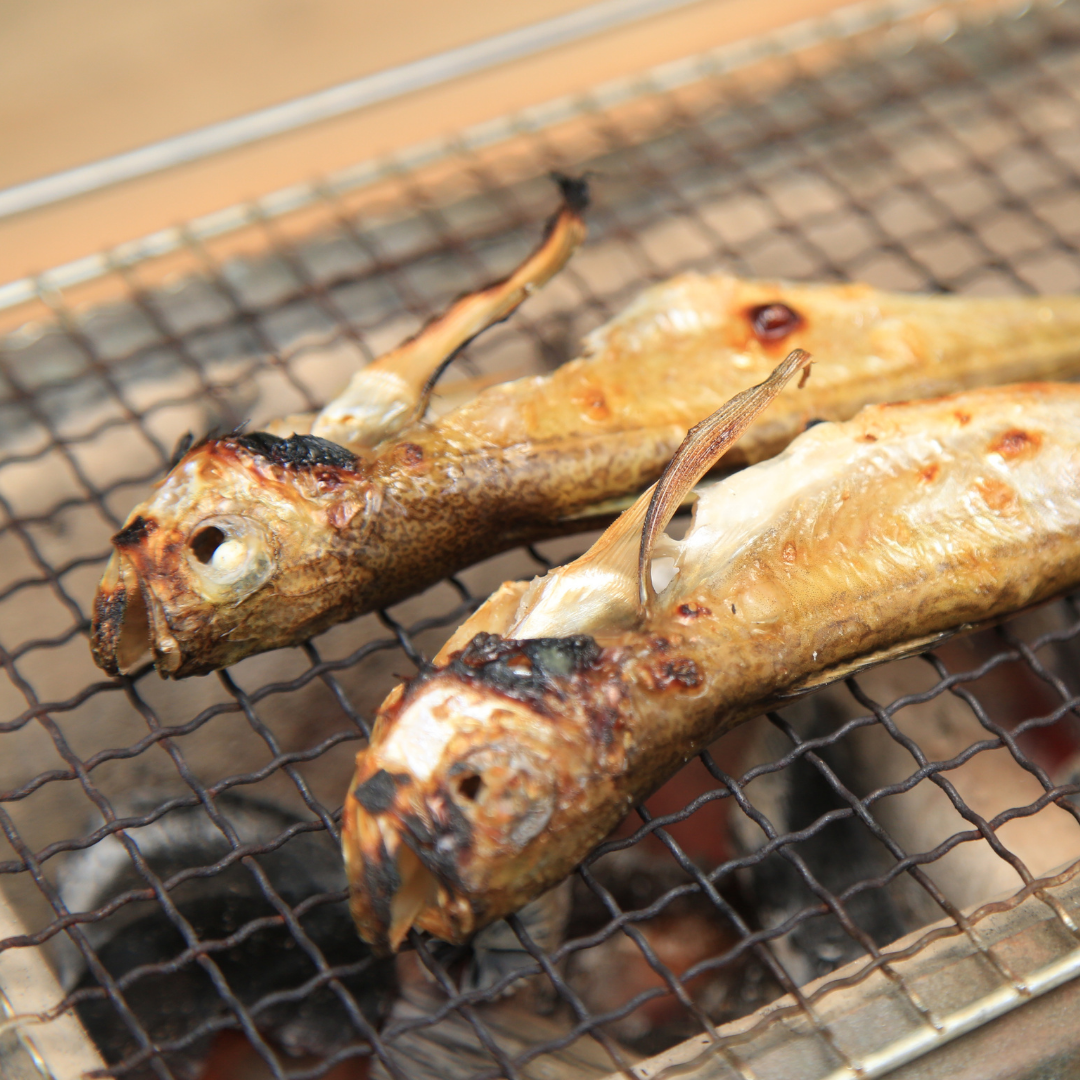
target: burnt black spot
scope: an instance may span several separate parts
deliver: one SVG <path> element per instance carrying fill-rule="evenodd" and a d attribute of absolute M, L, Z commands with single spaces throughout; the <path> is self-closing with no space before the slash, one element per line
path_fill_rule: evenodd
<path fill-rule="evenodd" d="M 93 631 L 95 635 L 106 632 L 113 633 L 117 632 L 125 614 L 127 596 L 125 590 L 121 589 L 109 593 L 99 592 L 94 599 Z"/>
<path fill-rule="evenodd" d="M 403 463 L 408 466 L 414 466 L 419 464 L 423 461 L 424 453 L 422 448 L 414 443 L 408 442 L 403 444 L 397 449 Z"/>
<path fill-rule="evenodd" d="M 543 233 L 544 243 L 554 230 L 564 210 L 568 209 L 572 212 L 579 215 L 587 208 L 590 202 L 590 196 L 588 184 L 585 177 L 575 178 L 554 171 L 550 176 L 559 186 L 564 205 L 558 212 L 550 217 L 545 225 Z"/>
<path fill-rule="evenodd" d="M 448 668 L 471 681 L 478 681 L 511 697 L 535 704 L 546 694 L 560 691 L 559 684 L 589 667 L 600 655 L 600 648 L 591 636 L 575 635 L 563 638 L 548 638 L 521 640 L 507 640 L 492 634 L 478 634 Z"/>
<path fill-rule="evenodd" d="M 440 803 L 440 820 L 436 820 L 434 832 L 424 821 L 413 815 L 403 815 L 401 820 L 412 842 L 407 837 L 406 841 L 422 862 L 440 881 L 458 889 L 465 887 L 460 875 L 459 859 L 468 849 L 472 841 L 472 828 L 460 809 L 444 791 Z"/>
<path fill-rule="evenodd" d="M 287 438 L 281 438 L 265 432 L 255 432 L 250 434 L 231 437 L 227 441 L 265 458 L 280 466 L 304 468 L 327 466 L 345 469 L 353 468 L 357 461 L 356 456 L 340 445 L 312 435 L 294 434 Z"/>
<path fill-rule="evenodd" d="M 396 784 L 392 775 L 384 769 L 381 769 L 366 781 L 355 788 L 353 793 L 354 797 L 367 812 L 373 814 L 383 813 L 392 806 L 396 793 Z"/>
<path fill-rule="evenodd" d="M 681 604 L 677 609 L 680 616 L 687 618 L 695 618 L 711 614 L 711 610 L 703 605 L 692 601 Z"/>
<path fill-rule="evenodd" d="M 600 648 L 592 637 L 585 635 L 575 635 L 567 638 L 536 639 L 524 643 L 524 652 L 534 664 L 539 674 L 549 677 L 567 677 L 590 666 L 600 654 Z"/>
<path fill-rule="evenodd" d="M 573 177 L 557 172 L 552 172 L 551 177 L 558 185 L 564 201 L 571 210 L 579 214 L 588 208 L 590 201 L 590 194 L 586 176 Z"/>
<path fill-rule="evenodd" d="M 94 601 L 91 628 L 91 641 L 95 662 L 109 674 L 118 675 L 119 671 L 115 653 L 126 609 L 127 599 L 126 591 L 122 588 L 109 593 L 100 590 Z"/>
<path fill-rule="evenodd" d="M 391 899 L 401 886 L 401 879 L 395 860 L 391 858 L 384 844 L 380 843 L 378 851 L 374 859 L 366 858 L 363 863 L 363 881 L 368 900 L 373 912 L 383 926 L 389 927 L 391 919 Z"/>
<path fill-rule="evenodd" d="M 590 709 L 587 715 L 590 735 L 594 742 L 603 747 L 609 747 L 613 742 L 616 729 L 620 724 L 622 716 L 619 710 L 611 706 L 600 705 L 600 706 Z"/>
<path fill-rule="evenodd" d="M 403 814 L 399 817 L 403 826 L 420 844 L 428 845 L 434 842 L 435 836 L 428 824 L 419 816 L 412 814 Z"/>
<path fill-rule="evenodd" d="M 665 685 L 677 683 L 686 688 L 694 688 L 700 685 L 703 680 L 697 665 L 690 658 L 678 658 L 664 663 L 661 667 L 660 674 L 660 681 Z"/>
<path fill-rule="evenodd" d="M 458 853 L 467 849 L 473 841 L 473 830 L 470 822 L 461 809 L 452 799 L 446 797 L 444 805 L 446 820 L 446 825 L 443 835 L 451 835 L 454 841 L 453 848 Z M 436 843 L 436 850 L 440 850 L 440 845 Z"/>
<path fill-rule="evenodd" d="M 179 438 L 172 453 L 168 466 L 168 471 L 171 471 L 183 458 L 191 448 L 194 442 L 194 434 L 189 431 Z"/>
<path fill-rule="evenodd" d="M 756 337 L 762 342 L 771 343 L 783 340 L 803 324 L 802 316 L 785 304 L 779 301 L 751 307 L 746 313 Z"/>
<path fill-rule="evenodd" d="M 152 520 L 144 519 L 141 515 L 137 515 L 128 525 L 112 537 L 112 543 L 119 548 L 130 546 L 137 544 L 157 528 L 157 523 Z"/>

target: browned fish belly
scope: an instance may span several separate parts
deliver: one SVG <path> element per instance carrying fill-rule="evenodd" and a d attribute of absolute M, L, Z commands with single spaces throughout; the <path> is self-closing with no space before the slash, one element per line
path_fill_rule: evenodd
<path fill-rule="evenodd" d="M 432 423 L 407 416 L 426 401 L 423 376 L 444 353 L 410 344 L 364 371 L 375 411 L 361 409 L 361 377 L 319 417 L 300 418 L 275 429 L 300 431 L 286 439 L 263 433 L 209 439 L 189 451 L 120 531 L 95 604 L 92 641 L 96 663 L 111 673 L 131 669 L 149 650 L 161 674 L 178 677 L 206 672 L 261 651 L 296 644 L 336 623 L 401 600 L 463 567 L 517 544 L 588 527 L 580 515 L 612 498 L 635 493 L 656 478 L 688 429 L 740 390 L 759 381 L 792 346 L 813 352 L 816 374 L 805 392 L 785 391 L 730 455 L 730 465 L 753 463 L 778 452 L 813 419 L 846 419 L 868 402 L 909 398 L 1020 378 L 1069 376 L 1080 371 L 1080 300 L 1073 298 L 972 299 L 885 294 L 864 286 L 810 286 L 687 274 L 649 290 L 622 315 L 587 339 L 585 356 L 548 375 L 495 386 Z M 545 280 L 580 238 L 570 223 L 546 242 L 555 253 L 505 282 L 495 307 L 500 317 L 529 291 L 523 280 Z M 484 322 L 464 302 L 431 329 L 443 352 Z M 355 441 L 345 446 L 322 438 L 320 433 Z"/>
<path fill-rule="evenodd" d="M 638 553 L 647 497 L 626 513 L 582 559 L 529 585 L 507 584 L 459 630 L 434 665 L 386 699 L 346 800 L 343 835 L 356 920 L 365 939 L 395 949 L 412 925 L 455 942 L 524 904 L 567 874 L 626 813 L 721 732 L 800 689 L 923 645 L 956 628 L 1003 616 L 1080 584 L 1080 386 L 1028 384 L 972 391 L 935 400 L 865 408 L 851 422 L 813 426 L 778 456 L 719 482 L 699 498 L 691 528 L 680 543 L 663 537 L 643 548 L 646 573 L 659 587 L 638 605 Z M 663 488 L 694 482 L 693 469 L 680 469 L 716 431 L 701 427 L 662 480 L 653 504 L 665 502 Z"/>

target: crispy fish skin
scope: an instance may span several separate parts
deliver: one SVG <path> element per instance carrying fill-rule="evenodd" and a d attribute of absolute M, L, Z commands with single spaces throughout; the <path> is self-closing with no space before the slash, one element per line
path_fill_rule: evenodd
<path fill-rule="evenodd" d="M 265 452 L 239 449 L 236 437 L 206 441 L 189 452 L 149 500 L 131 512 L 99 591 L 91 635 L 95 659 L 109 673 L 128 670 L 148 643 L 160 673 L 176 677 L 204 673 L 258 652 L 301 642 L 328 626 L 412 595 L 459 569 L 520 543 L 590 527 L 579 515 L 608 500 L 637 491 L 656 479 L 689 428 L 739 391 L 759 381 L 794 346 L 814 353 L 815 376 L 805 391 L 785 390 L 727 458 L 736 467 L 779 453 L 812 419 L 847 419 L 865 404 L 1029 377 L 1047 378 L 1080 373 L 1080 299 L 918 297 L 884 293 L 862 285 L 814 286 L 690 274 L 649 290 L 622 315 L 589 337 L 585 355 L 548 375 L 497 385 L 432 423 L 414 423 L 372 448 L 354 447 L 357 456 L 332 479 L 305 462 L 333 445 L 302 434 L 314 449 L 305 456 L 264 439 Z M 257 521 L 267 575 L 253 589 L 248 575 L 239 589 L 223 578 L 208 586 L 189 555 L 209 520 L 232 515 Z M 153 530 L 131 540 L 140 521 Z"/>
<path fill-rule="evenodd" d="M 817 285 L 688 273 L 649 289 L 616 318 L 587 337 L 583 355 L 547 376 L 492 387 L 438 422 L 438 436 L 453 445 L 541 443 L 605 433 L 679 433 L 663 460 L 667 462 L 688 428 L 724 405 L 733 395 L 764 380 L 786 354 L 798 347 L 814 356 L 814 377 L 804 390 L 790 385 L 724 459 L 727 466 L 749 465 L 778 453 L 813 419 L 845 420 L 866 404 L 931 397 L 980 386 L 1072 376 L 1080 372 L 1080 299 L 1072 296 L 985 298 L 887 293 L 863 284 Z"/>
<path fill-rule="evenodd" d="M 668 542 L 678 572 L 643 613 L 614 601 L 606 617 L 602 605 L 539 605 L 537 590 L 568 587 L 575 563 L 524 590 L 507 586 L 470 620 L 434 667 L 391 694 L 380 711 L 370 746 L 359 753 L 343 821 L 343 843 L 352 889 L 352 910 L 362 936 L 380 949 L 395 948 L 412 925 L 454 942 L 519 907 L 567 874 L 622 817 L 718 735 L 802 687 L 873 663 L 939 633 L 1003 616 L 1080 584 L 1080 386 L 1030 384 L 978 390 L 929 401 L 867 407 L 849 422 L 816 425 L 778 457 L 726 478 L 701 497 L 685 540 Z"/>

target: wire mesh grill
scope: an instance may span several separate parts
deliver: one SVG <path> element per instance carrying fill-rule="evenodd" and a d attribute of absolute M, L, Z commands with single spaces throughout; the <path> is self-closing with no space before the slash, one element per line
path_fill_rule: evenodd
<path fill-rule="evenodd" d="M 400 605 L 330 631 L 304 648 L 253 658 L 215 677 L 165 684 L 149 673 L 108 681 L 92 668 L 86 641 L 90 600 L 114 531 L 167 463 L 178 436 L 318 407 L 357 367 L 407 335 L 455 295 L 499 275 L 527 250 L 553 201 L 547 171 L 590 172 L 596 196 L 589 243 L 565 272 L 519 314 L 472 345 L 457 367 L 472 381 L 552 369 L 648 283 L 688 269 L 988 294 L 1080 288 L 1080 3 L 1015 10 L 949 6 L 763 49 L 737 71 L 707 60 L 680 87 L 643 83 L 621 101 L 584 97 L 558 125 L 519 120 L 496 146 L 461 142 L 424 169 L 389 165 L 367 186 L 327 185 L 301 211 L 277 216 L 251 206 L 244 227 L 217 239 L 189 230 L 178 249 L 160 258 L 116 258 L 87 295 L 39 283 L 37 317 L 7 335 L 0 353 L 0 662 L 3 666 L 0 778 L 3 889 L 27 932 L 0 941 L 0 951 L 42 945 L 58 968 L 62 987 L 116 1076 L 195 1077 L 222 1060 L 222 1033 L 240 1032 L 273 1076 L 604 1076 L 696 1033 L 719 1038 L 720 1058 L 737 1076 L 755 1075 L 724 1025 L 786 991 L 836 1067 L 856 1065 L 817 1011 L 833 984 L 799 985 L 862 958 L 848 985 L 884 971 L 923 1023 L 936 1022 L 885 946 L 942 916 L 951 921 L 908 942 L 906 956 L 946 933 L 968 935 L 992 979 L 1016 982 L 1008 962 L 977 936 L 982 916 L 1040 895 L 1072 941 L 1073 918 L 1044 886 L 1080 853 L 1075 774 L 1080 610 L 1066 600 L 920 659 L 899 662 L 732 733 L 690 765 L 581 866 L 570 888 L 468 951 L 420 939 L 396 966 L 366 955 L 348 928 L 344 883 L 333 849 L 350 762 L 378 702 L 502 579 L 530 575 L 582 549 L 581 537 L 507 553 Z"/>

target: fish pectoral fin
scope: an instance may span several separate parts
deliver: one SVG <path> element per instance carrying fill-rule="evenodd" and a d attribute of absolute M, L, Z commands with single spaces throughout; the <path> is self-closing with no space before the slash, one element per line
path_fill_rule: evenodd
<path fill-rule="evenodd" d="M 469 342 L 489 327 L 506 319 L 536 290 L 542 287 L 563 268 L 585 238 L 587 230 L 582 214 L 589 204 L 588 186 L 584 179 L 553 174 L 563 196 L 563 205 L 545 227 L 544 238 L 531 255 L 507 278 L 456 302 L 441 319 L 430 325 L 434 341 L 427 348 L 430 359 L 419 361 L 417 374 L 424 374 L 424 381 L 409 423 L 422 417 L 437 383 L 447 368 Z M 430 361 L 441 354 L 443 358 L 432 367 Z"/>
<path fill-rule="evenodd" d="M 632 624 L 646 612 L 653 592 L 651 577 L 652 560 L 659 537 L 686 496 L 798 370 L 807 370 L 811 357 L 797 348 L 761 383 L 735 396 L 723 407 L 691 429 L 657 483 L 644 492 L 602 535 L 582 557 L 549 572 L 523 595 L 516 622 L 509 631 L 515 637 L 557 636 L 565 633 L 568 611 L 577 632 L 592 632 L 593 628 Z"/>
<path fill-rule="evenodd" d="M 767 379 L 735 396 L 713 414 L 691 428 L 654 487 L 641 530 L 638 563 L 639 599 L 642 609 L 646 609 L 653 594 L 650 569 L 655 543 L 687 495 L 776 396 L 798 370 L 804 372 L 799 386 L 803 386 L 809 373 L 810 355 L 801 349 L 794 349 L 774 370 Z"/>
<path fill-rule="evenodd" d="M 562 209 L 549 221 L 541 244 L 505 279 L 462 297 L 403 344 L 374 361 L 354 376 L 346 389 L 317 416 L 310 430 L 313 435 L 353 448 L 374 446 L 423 416 L 438 379 L 466 345 L 487 328 L 506 319 L 533 292 L 548 282 L 566 263 L 587 235 L 582 214 L 588 204 L 588 190 L 584 180 L 555 176 L 563 195 Z"/>
<path fill-rule="evenodd" d="M 920 636 L 824 669 L 803 679 L 776 695 L 776 700 L 800 697 L 817 689 L 861 673 L 871 668 L 893 661 L 920 655 L 954 637 L 962 636 L 995 626 L 1002 619 L 995 619 L 975 624 L 967 624 L 947 630 Z"/>

